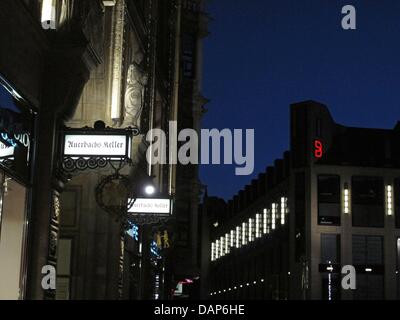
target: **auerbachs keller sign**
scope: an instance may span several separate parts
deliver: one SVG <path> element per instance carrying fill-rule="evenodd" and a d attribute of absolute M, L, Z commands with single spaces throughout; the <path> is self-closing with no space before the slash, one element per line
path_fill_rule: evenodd
<path fill-rule="evenodd" d="M 131 158 L 131 136 L 124 131 L 118 133 L 118 129 L 114 130 L 97 132 L 99 131 L 76 131 L 72 130 L 67 130 L 64 134 L 63 149 L 63 156 L 73 158 L 83 158 L 102 157 L 118 159 L 124 158 L 126 159 Z"/>

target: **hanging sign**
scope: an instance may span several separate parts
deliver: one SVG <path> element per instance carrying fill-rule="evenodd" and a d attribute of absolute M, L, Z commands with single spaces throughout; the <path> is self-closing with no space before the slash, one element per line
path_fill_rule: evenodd
<path fill-rule="evenodd" d="M 128 211 L 129 213 L 138 214 L 149 214 L 168 215 L 172 215 L 172 200 L 170 199 L 143 198 L 142 198 L 137 198 L 130 209 Z"/>
<path fill-rule="evenodd" d="M 92 131 L 88 132 L 72 132 L 66 131 L 64 137 L 63 152 L 63 156 L 72 158 L 83 157 L 99 157 L 122 158 L 131 158 L 131 136 L 122 131 L 121 134 L 114 132 L 101 132 L 97 133 Z"/>

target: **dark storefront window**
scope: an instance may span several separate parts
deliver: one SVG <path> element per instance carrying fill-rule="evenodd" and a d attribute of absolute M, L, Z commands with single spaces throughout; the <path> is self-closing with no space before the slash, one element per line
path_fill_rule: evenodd
<path fill-rule="evenodd" d="M 384 227 L 384 186 L 383 179 L 378 177 L 352 177 L 352 208 L 353 226 L 358 227 Z"/>
<path fill-rule="evenodd" d="M 357 278 L 357 288 L 354 292 L 354 298 L 357 300 L 372 300 L 383 299 L 384 295 L 384 275 L 383 252 L 383 237 L 379 236 L 373 236 L 353 235 L 352 243 L 353 257 L 353 264 L 356 270 Z"/>
<path fill-rule="evenodd" d="M 340 225 L 341 205 L 340 181 L 340 177 L 335 175 L 318 175 L 318 223 L 322 225 Z"/>
<path fill-rule="evenodd" d="M 319 266 L 319 269 L 322 275 L 322 300 L 336 300 L 340 299 L 340 241 L 340 235 L 336 234 L 321 234 L 321 262 Z"/>
<path fill-rule="evenodd" d="M 24 276 L 26 265 L 26 247 L 27 189 L 14 179 L 6 175 L 0 169 L 0 264 L 0 300 L 15 300 L 23 298 L 25 281 Z"/>
<path fill-rule="evenodd" d="M 334 234 L 321 234 L 321 263 L 326 264 L 340 264 L 340 235 Z"/>

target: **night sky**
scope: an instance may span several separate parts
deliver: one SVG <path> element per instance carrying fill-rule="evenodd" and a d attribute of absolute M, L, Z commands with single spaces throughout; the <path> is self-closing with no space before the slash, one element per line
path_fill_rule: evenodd
<path fill-rule="evenodd" d="M 209 0 L 207 10 L 213 19 L 209 25 L 210 34 L 204 44 L 204 67 L 203 94 L 212 101 L 206 106 L 208 110 L 203 121 L 203 128 L 219 128 L 255 129 L 255 170 L 252 176 L 235 176 L 233 165 L 201 165 L 201 180 L 208 186 L 208 194 L 229 199 L 287 150 L 289 143 L 289 104 L 310 99 L 326 104 L 336 122 L 350 126 L 392 128 L 400 118 L 400 0 L 364 0 L 360 1 L 308 0 Z M 349 4 L 355 6 L 357 11 L 357 30 L 342 30 L 342 7 Z"/>

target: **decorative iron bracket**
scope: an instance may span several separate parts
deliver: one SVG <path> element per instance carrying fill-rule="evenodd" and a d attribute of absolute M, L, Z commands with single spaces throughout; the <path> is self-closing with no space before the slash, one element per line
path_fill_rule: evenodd
<path fill-rule="evenodd" d="M 155 214 L 130 214 L 128 213 L 127 219 L 135 224 L 140 225 L 144 225 L 148 224 L 155 225 L 162 225 L 168 222 L 172 219 L 173 219 L 173 216 L 162 216 Z"/>
<path fill-rule="evenodd" d="M 81 157 L 77 158 L 67 157 L 62 158 L 62 169 L 67 173 L 72 173 L 76 171 L 83 171 L 87 169 L 91 169 L 104 168 L 109 164 L 116 170 L 113 163 L 118 162 L 119 164 L 119 169 L 126 165 L 131 165 L 132 161 L 128 158 L 117 160 L 107 157 L 93 157 L 85 158 Z"/>
<path fill-rule="evenodd" d="M 59 167 L 64 174 L 68 176 L 77 171 L 83 171 L 87 169 L 92 169 L 103 168 L 110 164 L 117 173 L 126 165 L 131 165 L 132 161 L 130 158 L 131 138 L 140 134 L 140 130 L 136 127 L 118 128 L 106 127 L 103 121 L 98 121 L 94 124 L 94 128 L 89 127 L 77 128 L 64 128 L 61 135 L 60 165 Z M 65 152 L 67 145 L 67 135 L 82 137 L 98 136 L 101 137 L 113 136 L 126 137 L 125 146 L 123 153 L 116 156 L 107 154 L 103 152 L 98 155 L 85 154 L 72 152 L 69 153 Z"/>

